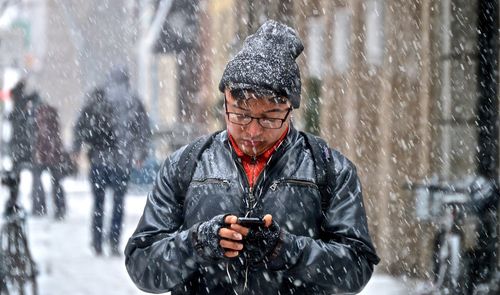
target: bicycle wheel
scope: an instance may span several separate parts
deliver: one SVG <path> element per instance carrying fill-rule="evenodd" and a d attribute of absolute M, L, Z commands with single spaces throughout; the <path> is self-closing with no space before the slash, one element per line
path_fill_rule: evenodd
<path fill-rule="evenodd" d="M 2 280 L 0 295 L 8 294 L 13 295 L 38 295 L 38 289 L 36 279 L 37 272 L 35 263 L 32 259 L 24 229 L 19 219 L 14 221 L 5 223 L 0 232 L 0 251 L 2 251 L 3 265 L 7 268 Z"/>

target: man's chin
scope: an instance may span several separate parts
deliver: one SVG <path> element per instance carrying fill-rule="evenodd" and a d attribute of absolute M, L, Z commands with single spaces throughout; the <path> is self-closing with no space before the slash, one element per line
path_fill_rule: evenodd
<path fill-rule="evenodd" d="M 262 148 L 254 145 L 244 145 L 242 149 L 243 151 L 246 155 L 254 157 L 254 156 L 258 156 L 263 153 L 263 152 Z"/>

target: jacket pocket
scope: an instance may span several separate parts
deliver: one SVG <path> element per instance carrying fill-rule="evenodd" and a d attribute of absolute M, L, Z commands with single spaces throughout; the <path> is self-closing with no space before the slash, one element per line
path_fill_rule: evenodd
<path fill-rule="evenodd" d="M 318 188 L 317 184 L 312 181 L 299 179 L 279 179 L 281 180 L 277 180 L 273 181 L 269 188 L 270 188 L 271 191 L 276 191 L 280 185 L 301 186 L 303 186 L 313 188 L 319 191 L 319 186 Z"/>
<path fill-rule="evenodd" d="M 301 179 L 279 179 L 271 183 L 263 200 L 261 211 L 265 214 L 270 213 L 273 217 L 285 230 L 296 235 L 312 237 L 317 237 L 319 232 L 321 213 L 321 198 L 318 185 L 312 181 Z"/>
<path fill-rule="evenodd" d="M 187 192 L 185 196 L 184 211 L 185 217 L 189 220 L 188 224 L 200 221 L 208 220 L 216 215 L 237 212 L 241 202 L 237 196 L 236 192 L 232 189 L 231 181 L 227 179 L 217 178 L 202 178 L 200 179 L 193 179 L 190 184 Z"/>
<path fill-rule="evenodd" d="M 228 187 L 230 186 L 230 181 L 226 179 L 214 178 L 204 178 L 200 179 L 193 179 L 190 184 L 190 186 L 204 185 L 215 184 L 219 184 Z"/>

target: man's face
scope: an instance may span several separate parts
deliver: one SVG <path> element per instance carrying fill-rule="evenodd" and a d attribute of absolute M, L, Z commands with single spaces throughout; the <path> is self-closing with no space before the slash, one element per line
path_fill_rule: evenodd
<path fill-rule="evenodd" d="M 273 99 L 251 96 L 247 99 L 237 99 L 233 97 L 230 91 L 226 89 L 225 93 L 226 101 L 226 111 L 231 114 L 233 119 L 229 121 L 229 117 L 226 113 L 225 117 L 227 128 L 238 146 L 244 153 L 250 156 L 258 156 L 273 146 L 278 140 L 290 124 L 290 114 L 289 116 L 290 107 L 289 102 L 285 103 L 279 103 Z M 245 125 L 233 123 L 240 118 L 244 119 L 247 115 L 255 118 Z M 266 125 L 269 123 L 279 128 L 264 128 L 261 124 Z M 280 127 L 281 119 L 286 119 Z M 256 118 L 262 118 L 260 123 Z"/>

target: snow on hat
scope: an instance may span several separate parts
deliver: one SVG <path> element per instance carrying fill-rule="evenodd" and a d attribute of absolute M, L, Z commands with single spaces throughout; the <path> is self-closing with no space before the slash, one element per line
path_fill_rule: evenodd
<path fill-rule="evenodd" d="M 298 108 L 300 104 L 301 84 L 300 71 L 295 59 L 300 55 L 304 48 L 302 42 L 293 28 L 272 20 L 268 20 L 258 29 L 256 33 L 247 37 L 242 48 L 233 59 L 228 62 L 225 69 L 219 84 L 219 91 L 224 92 L 225 88 L 236 89 L 258 90 L 261 89 L 271 90 L 278 95 L 286 96 L 290 101 L 294 108 Z"/>

